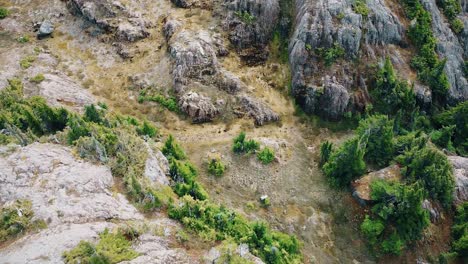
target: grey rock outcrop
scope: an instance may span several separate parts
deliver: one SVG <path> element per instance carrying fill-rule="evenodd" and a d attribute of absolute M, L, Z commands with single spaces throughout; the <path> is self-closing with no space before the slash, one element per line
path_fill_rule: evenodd
<path fill-rule="evenodd" d="M 82 87 L 69 77 L 63 74 L 44 74 L 44 80 L 39 85 L 39 90 L 38 94 L 46 99 L 48 103 L 54 106 L 60 106 L 68 108 L 79 111 L 82 110 L 85 105 L 88 105 L 96 102 L 96 101 L 92 94 L 87 90 Z"/>
<path fill-rule="evenodd" d="M 246 95 L 239 96 L 240 103 L 247 115 L 255 119 L 255 124 L 260 126 L 266 123 L 280 120 L 279 119 L 279 115 L 272 110 L 269 106 L 264 103 L 257 100 L 251 97 Z"/>
<path fill-rule="evenodd" d="M 54 29 L 54 27 L 51 21 L 47 20 L 46 20 L 42 22 L 39 28 L 39 30 L 37 36 L 39 38 L 44 38 L 49 36 L 53 33 Z"/>
<path fill-rule="evenodd" d="M 124 40 L 132 42 L 149 36 L 149 32 L 145 20 L 141 18 L 140 14 L 132 12 L 126 8 L 121 2 L 108 0 L 101 1 L 95 0 L 68 0 L 67 4 L 70 10 L 73 14 L 82 16 L 85 19 L 103 30 L 107 33 L 115 34 L 116 38 L 120 40 Z"/>
<path fill-rule="evenodd" d="M 148 144 L 147 147 L 149 156 L 146 161 L 145 166 L 145 173 L 144 171 L 145 176 L 155 183 L 168 186 L 170 183 L 168 175 L 169 175 L 169 163 L 166 157 L 162 153 L 161 151 L 154 151 Z"/>
<path fill-rule="evenodd" d="M 464 61 L 463 57 L 464 51 L 457 38 L 450 28 L 448 23 L 446 23 L 436 4 L 435 0 L 422 0 L 422 3 L 425 9 L 429 11 L 432 16 L 432 27 L 434 35 L 437 39 L 437 51 L 442 58 L 446 58 L 446 62 L 444 70 L 448 78 L 450 84 L 450 88 L 448 94 L 448 102 L 451 104 L 455 104 L 458 102 L 468 100 L 468 82 L 464 74 Z"/>
<path fill-rule="evenodd" d="M 435 223 L 435 222 L 439 221 L 441 217 L 441 213 L 439 209 L 432 202 L 426 199 L 422 202 L 422 208 L 428 211 L 429 213 L 430 218 L 431 222 Z"/>
<path fill-rule="evenodd" d="M 367 94 L 366 88 L 360 83 L 367 78 L 348 62 L 338 62 L 340 67 L 323 67 L 320 56 L 315 53 L 317 49 L 327 49 L 337 45 L 343 49 L 347 60 L 365 55 L 371 59 L 377 59 L 384 55 L 381 46 L 386 45 L 399 45 L 403 43 L 404 35 L 404 28 L 398 17 L 387 7 L 385 2 L 381 0 L 366 1 L 370 13 L 366 19 L 361 15 L 354 12 L 352 7 L 353 1 L 342 0 L 336 1 L 321 0 L 317 1 L 305 0 L 297 0 L 296 5 L 296 25 L 289 47 L 290 61 L 292 73 L 292 94 L 306 112 L 320 114 L 327 118 L 336 119 L 340 118 L 347 110 L 363 106 L 356 106 L 363 98 L 354 98 L 354 92 L 356 88 L 363 89 L 362 93 Z M 324 75 L 332 76 L 329 78 L 323 78 Z"/>
<path fill-rule="evenodd" d="M 448 158 L 451 163 L 453 168 L 453 173 L 455 178 L 455 182 L 454 203 L 459 204 L 463 202 L 468 201 L 468 158 L 457 156 L 449 156 Z"/>
<path fill-rule="evenodd" d="M 57 145 L 35 143 L 20 149 L 7 157 L 0 157 L 0 204 L 17 199 L 26 199 L 31 200 L 35 217 L 45 220 L 50 227 L 65 223 L 80 223 L 100 220 L 115 219 L 142 219 L 143 217 L 126 199 L 122 194 L 113 195 L 110 190 L 113 185 L 113 180 L 110 170 L 104 166 L 100 166 L 78 160 L 71 154 L 71 149 Z"/>
<path fill-rule="evenodd" d="M 245 61 L 250 64 L 256 64 L 265 61 L 268 56 L 268 51 L 266 47 L 272 35 L 274 29 L 278 23 L 280 9 L 278 0 L 228 0 L 226 4 L 228 13 L 226 18 L 225 25 L 229 30 L 229 38 L 231 42 Z"/>
<path fill-rule="evenodd" d="M 195 92 L 188 92 L 179 98 L 179 106 L 181 110 L 185 112 L 188 116 L 192 118 L 193 122 L 197 123 L 211 121 L 219 114 L 219 110 L 214 106 L 210 98 L 200 95 Z"/>

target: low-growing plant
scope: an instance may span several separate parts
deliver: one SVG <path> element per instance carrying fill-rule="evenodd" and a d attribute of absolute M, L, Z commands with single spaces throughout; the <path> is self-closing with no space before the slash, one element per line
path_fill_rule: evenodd
<path fill-rule="evenodd" d="M 251 153 L 257 151 L 260 147 L 259 143 L 252 139 L 248 140 L 246 140 L 246 136 L 245 132 L 241 132 L 238 136 L 234 138 L 233 151 L 236 153 Z"/>
<path fill-rule="evenodd" d="M 6 18 L 9 14 L 9 10 L 3 7 L 0 7 L 0 19 L 2 19 Z"/>
<path fill-rule="evenodd" d="M 27 56 L 21 59 L 19 63 L 21 67 L 21 68 L 26 69 L 27 69 L 32 66 L 32 63 L 35 62 L 36 58 L 36 56 L 30 55 L 31 56 Z"/>
<path fill-rule="evenodd" d="M 327 66 L 331 66 L 337 60 L 341 58 L 345 55 L 345 50 L 338 43 L 334 43 L 332 47 L 328 48 L 318 48 L 316 49 L 316 53 L 324 62 L 326 67 Z"/>
<path fill-rule="evenodd" d="M 383 115 L 378 115 L 376 116 L 372 116 L 365 119 L 361 120 L 357 129 L 357 135 L 361 137 L 367 137 L 368 139 L 366 147 L 366 152 L 363 158 L 368 162 L 378 165 L 380 167 L 386 167 L 392 158 L 393 148 L 394 150 L 393 141 L 393 121 L 388 119 L 388 117 Z"/>
<path fill-rule="evenodd" d="M 458 257 L 463 258 L 468 258 L 468 202 L 464 202 L 457 207 L 456 213 L 454 219 L 454 224 L 452 227 L 452 237 L 453 235 L 452 249 L 457 253 Z"/>
<path fill-rule="evenodd" d="M 273 161 L 275 157 L 275 153 L 274 152 L 271 148 L 267 147 L 265 147 L 257 154 L 257 158 L 264 164 L 269 164 Z"/>
<path fill-rule="evenodd" d="M 138 102 L 141 103 L 148 101 L 155 102 L 159 104 L 168 110 L 174 112 L 178 113 L 179 109 L 176 98 L 174 97 L 166 97 L 160 94 L 152 95 L 147 95 L 147 91 L 143 90 L 144 91 L 141 91 L 139 96 L 138 98 Z"/>
<path fill-rule="evenodd" d="M 365 0 L 356 0 L 353 5 L 353 11 L 358 14 L 362 15 L 363 17 L 367 17 L 369 13 L 369 8 L 368 8 Z"/>
<path fill-rule="evenodd" d="M 329 142 L 330 141 L 326 141 L 320 145 L 320 159 L 319 166 L 322 167 L 329 159 L 333 150 L 333 143 Z"/>
<path fill-rule="evenodd" d="M 131 241 L 119 230 L 111 232 L 106 228 L 99 236 L 99 242 L 95 245 L 86 241 L 82 241 L 74 248 L 72 250 L 63 252 L 63 258 L 65 263 L 75 264 L 78 263 L 107 263 L 112 264 L 131 260 L 137 257 L 139 254 L 131 248 Z"/>
<path fill-rule="evenodd" d="M 256 21 L 256 17 L 247 11 L 237 11 L 236 10 L 235 15 L 241 19 L 241 21 L 248 25 L 252 24 Z"/>
<path fill-rule="evenodd" d="M 30 81 L 34 83 L 40 83 L 45 80 L 45 78 L 43 74 L 37 74 L 37 75 L 31 78 Z"/>
<path fill-rule="evenodd" d="M 20 37 L 16 40 L 20 43 L 26 43 L 30 41 L 29 36 L 25 35 Z"/>
<path fill-rule="evenodd" d="M 210 160 L 208 164 L 208 172 L 215 176 L 217 176 L 219 177 L 223 175 L 225 171 L 226 167 L 221 161 L 219 158 L 214 158 Z"/>
<path fill-rule="evenodd" d="M 44 221 L 38 220 L 33 221 L 34 212 L 32 210 L 32 205 L 31 201 L 27 200 L 16 200 L 14 203 L 8 206 L 5 206 L 0 209 L 0 243 L 19 236 L 21 234 L 23 234 L 29 230 L 41 228 L 45 228 L 46 225 Z"/>
<path fill-rule="evenodd" d="M 168 159 L 173 158 L 177 160 L 183 160 L 187 158 L 186 154 L 185 153 L 178 143 L 176 143 L 174 137 L 170 134 L 166 141 L 163 148 L 162 147 L 162 152 Z"/>

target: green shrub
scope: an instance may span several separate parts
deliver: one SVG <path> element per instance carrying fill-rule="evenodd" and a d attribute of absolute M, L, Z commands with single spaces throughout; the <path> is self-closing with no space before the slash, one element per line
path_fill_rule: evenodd
<path fill-rule="evenodd" d="M 256 20 L 256 17 L 248 12 L 249 11 L 237 11 L 236 10 L 235 15 L 240 18 L 241 21 L 248 25 L 249 25 L 253 24 Z"/>
<path fill-rule="evenodd" d="M 20 43 L 26 43 L 30 41 L 29 36 L 25 35 L 20 37 L 16 40 Z"/>
<path fill-rule="evenodd" d="M 36 58 L 35 56 L 29 55 L 31 56 L 27 56 L 21 59 L 19 63 L 21 67 L 21 68 L 26 69 L 27 69 L 32 66 L 32 63 L 35 62 Z"/>
<path fill-rule="evenodd" d="M 208 172 L 215 176 L 217 176 L 219 177 L 223 175 L 225 171 L 226 167 L 221 161 L 219 158 L 212 158 L 208 164 Z"/>
<path fill-rule="evenodd" d="M 168 159 L 173 158 L 177 160 L 183 160 L 187 158 L 185 153 L 178 143 L 175 142 L 175 140 L 172 135 L 169 135 L 169 136 L 165 143 L 163 149 L 162 147 L 162 152 Z"/>
<path fill-rule="evenodd" d="M 150 101 L 155 102 L 159 104 L 168 110 L 174 112 L 179 112 L 179 108 L 175 97 L 166 97 L 160 94 L 152 95 L 147 95 L 147 91 L 143 90 L 145 91 L 141 91 L 137 102 L 142 103 L 146 101 Z"/>
<path fill-rule="evenodd" d="M 423 231 L 429 224 L 429 216 L 427 211 L 422 208 L 422 202 L 424 198 L 424 190 L 416 184 L 412 185 L 404 185 L 397 182 L 387 182 L 383 180 L 378 180 L 371 183 L 371 197 L 375 204 L 372 208 L 372 216 L 367 216 L 361 226 L 361 231 L 368 240 L 370 246 L 375 250 L 387 254 L 394 254 L 399 255 L 407 242 L 420 239 Z"/>
<path fill-rule="evenodd" d="M 36 83 L 40 83 L 45 80 L 45 78 L 43 74 L 39 74 L 35 76 L 30 79 L 31 82 Z"/>
<path fill-rule="evenodd" d="M 337 150 L 333 151 L 329 159 L 322 168 L 331 185 L 335 187 L 344 187 L 350 183 L 350 182 L 365 173 L 366 165 L 364 161 L 365 150 L 367 142 L 367 136 L 362 137 L 357 137 L 347 141 Z"/>
<path fill-rule="evenodd" d="M 95 245 L 86 241 L 82 241 L 73 249 L 69 251 L 65 251 L 62 255 L 65 263 L 76 264 L 81 263 L 110 264 L 135 259 L 139 254 L 131 248 L 131 242 L 124 235 L 121 230 L 114 232 L 110 232 L 106 229 L 99 235 L 100 241 Z"/>
<path fill-rule="evenodd" d="M 405 80 L 400 80 L 396 75 L 394 71 L 393 66 L 389 58 L 387 56 L 383 67 L 379 69 L 375 76 L 370 94 L 373 102 L 373 110 L 378 113 L 395 116 L 400 112 L 401 125 L 407 127 L 411 122 L 411 118 L 416 107 L 416 97 L 411 86 L 410 88 Z"/>
<path fill-rule="evenodd" d="M 402 167 L 401 171 L 408 181 L 413 182 L 421 182 L 431 198 L 438 200 L 443 204 L 447 206 L 452 202 L 455 185 L 455 181 L 452 171 L 452 167 L 447 158 L 443 153 L 436 149 L 431 147 L 426 147 L 422 148 L 414 148 L 397 157 L 397 160 Z"/>
<path fill-rule="evenodd" d="M 458 20 L 457 16 L 462 10 L 460 3 L 458 0 L 437 0 L 436 2 L 438 6 L 442 8 L 444 14 L 447 18 L 453 31 L 457 34 L 462 32 L 464 27 L 464 26 L 463 22 L 459 19 Z"/>
<path fill-rule="evenodd" d="M 326 141 L 320 145 L 320 159 L 319 166 L 322 167 L 329 159 L 333 151 L 333 143 Z"/>
<path fill-rule="evenodd" d="M 452 244 L 452 247 L 459 257 L 464 258 L 468 257 L 468 202 L 464 202 L 457 207 L 456 213 L 454 219 L 454 224 L 452 227 L 452 235 L 454 240 Z"/>
<path fill-rule="evenodd" d="M 328 48 L 317 48 L 316 50 L 316 54 L 324 61 L 326 66 L 331 66 L 337 59 L 341 58 L 345 55 L 345 51 L 338 43 L 334 43 L 332 47 Z"/>
<path fill-rule="evenodd" d="M 468 101 L 465 101 L 452 108 L 449 109 L 435 116 L 434 119 L 436 126 L 440 128 L 445 127 L 455 126 L 454 130 L 453 139 L 452 141 L 457 153 L 463 156 L 468 156 L 468 125 Z"/>
<path fill-rule="evenodd" d="M 41 220 L 32 221 L 34 214 L 32 210 L 32 206 L 31 201 L 27 200 L 17 200 L 11 205 L 1 208 L 0 227 L 0 243 L 16 237 L 23 233 L 23 234 L 29 230 L 34 229 L 40 228 L 44 228 L 46 224 Z"/>
<path fill-rule="evenodd" d="M 196 169 L 190 162 L 186 161 L 181 161 L 174 159 L 170 159 L 170 174 L 172 178 L 176 184 L 174 188 L 175 193 L 176 193 L 181 197 L 185 195 L 189 195 L 196 199 L 203 200 L 207 199 L 208 195 L 201 185 L 195 181 L 198 174 Z"/>
<path fill-rule="evenodd" d="M 259 143 L 252 139 L 248 140 L 246 140 L 246 136 L 245 132 L 241 132 L 238 136 L 234 138 L 233 148 L 232 148 L 235 153 L 250 153 L 254 152 L 260 148 L 260 147 Z"/>
<path fill-rule="evenodd" d="M 273 161 L 275 157 L 275 153 L 274 152 L 271 148 L 266 147 L 257 154 L 257 158 L 264 164 L 269 164 Z"/>
<path fill-rule="evenodd" d="M 100 107 L 101 106 L 96 106 L 93 104 L 85 106 L 84 120 L 88 122 L 91 122 L 99 124 L 104 124 L 108 122 L 106 119 L 105 115 L 106 113 L 105 109 Z"/>
<path fill-rule="evenodd" d="M 453 19 L 455 20 L 450 21 L 450 24 L 452 29 L 456 34 L 460 34 L 464 29 L 464 25 L 463 21 L 458 18 Z"/>
<path fill-rule="evenodd" d="M 6 18 L 9 14 L 9 13 L 8 9 L 1 7 L 0 8 L 0 19 L 2 19 Z"/>
<path fill-rule="evenodd" d="M 368 8 L 365 0 L 356 0 L 353 5 L 353 11 L 358 14 L 362 15 L 363 17 L 367 17 L 369 13 L 369 8 Z"/>
<path fill-rule="evenodd" d="M 389 120 L 387 116 L 380 115 L 376 116 L 372 116 L 368 118 L 361 120 L 357 129 L 357 135 L 361 137 L 368 137 L 364 158 L 368 162 L 376 164 L 381 167 L 387 166 L 392 157 L 394 147 L 393 142 L 393 121 Z"/>
<path fill-rule="evenodd" d="M 452 126 L 444 127 L 438 130 L 434 130 L 431 134 L 430 136 L 433 143 L 442 148 L 445 148 L 451 151 L 455 151 L 452 142 L 452 137 L 454 133 L 455 126 L 453 124 Z"/>
<path fill-rule="evenodd" d="M 247 243 L 251 252 L 268 263 L 296 263 L 301 261 L 300 244 L 296 237 L 273 231 L 264 223 L 258 222 L 250 223 L 234 211 L 231 211 L 222 206 L 218 206 L 206 201 L 195 200 L 191 197 L 185 196 L 180 204 L 176 206 L 171 206 L 168 213 L 171 218 L 179 220 L 188 228 L 196 232 L 201 236 L 210 239 L 222 240 L 227 239 L 232 239 L 237 243 Z"/>
<path fill-rule="evenodd" d="M 156 127 L 155 127 L 148 122 L 146 121 L 144 121 L 141 127 L 137 128 L 137 133 L 140 135 L 148 136 L 148 137 L 152 138 L 156 136 L 158 132 L 157 131 Z"/>

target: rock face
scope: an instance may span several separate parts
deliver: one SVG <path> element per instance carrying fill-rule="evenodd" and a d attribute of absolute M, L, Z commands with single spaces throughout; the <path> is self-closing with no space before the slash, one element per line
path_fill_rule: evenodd
<path fill-rule="evenodd" d="M 69 77 L 65 75 L 61 74 L 56 75 L 54 74 L 44 74 L 44 80 L 39 85 L 39 95 L 45 98 L 50 105 L 56 106 L 60 106 L 70 108 L 74 110 L 80 110 L 86 105 L 92 104 L 96 102 L 95 98 L 94 98 L 90 92 L 79 85 L 73 80 Z"/>
<path fill-rule="evenodd" d="M 149 157 L 146 161 L 145 166 L 145 170 L 144 175 L 148 178 L 153 182 L 163 185 L 169 185 L 170 183 L 168 175 L 169 175 L 169 163 L 166 157 L 163 155 L 161 151 L 155 151 L 147 144 Z"/>
<path fill-rule="evenodd" d="M 327 49 L 338 46 L 344 50 L 344 57 L 348 60 L 364 55 L 374 59 L 383 55 L 381 45 L 398 45 L 403 42 L 404 28 L 396 15 L 388 8 L 383 0 L 376 0 L 366 1 L 369 11 L 367 19 L 353 11 L 352 2 L 343 0 L 335 1 L 321 0 L 317 1 L 305 0 L 297 0 L 296 5 L 296 23 L 295 30 L 290 43 L 290 62 L 293 74 L 292 85 L 292 93 L 306 112 L 319 114 L 326 118 L 335 119 L 339 118 L 345 113 L 344 109 L 354 109 L 357 101 L 362 101 L 359 97 L 360 93 L 353 92 L 357 87 L 367 93 L 360 79 L 364 78 L 354 65 L 340 61 L 338 67 L 327 67 L 322 65 L 322 59 L 316 54 L 315 49 Z M 325 75 L 332 77 L 321 78 Z"/>
<path fill-rule="evenodd" d="M 195 92 L 190 91 L 185 94 L 180 98 L 179 102 L 179 106 L 181 110 L 185 112 L 188 116 L 192 118 L 193 122 L 198 123 L 210 121 L 214 119 L 219 113 L 219 111 L 212 103 L 210 98 L 200 95 Z"/>
<path fill-rule="evenodd" d="M 279 120 L 279 115 L 276 113 L 269 107 L 264 103 L 256 100 L 248 96 L 244 95 L 240 97 L 240 103 L 247 115 L 255 119 L 255 124 L 260 126 L 265 124 L 265 123 L 277 121 Z"/>
<path fill-rule="evenodd" d="M 372 202 L 370 194 L 371 190 L 370 189 L 370 185 L 372 181 L 379 180 L 393 181 L 397 181 L 401 180 L 402 176 L 398 165 L 395 165 L 382 169 L 378 171 L 372 172 L 364 176 L 357 180 L 352 183 L 353 193 L 353 197 L 357 199 L 360 204 L 365 205 Z"/>
<path fill-rule="evenodd" d="M 435 0 L 422 0 L 423 7 L 430 12 L 432 16 L 432 27 L 434 35 L 437 39 L 437 51 L 441 57 L 447 59 L 444 70 L 448 78 L 450 85 L 448 96 L 449 103 L 454 104 L 458 102 L 468 100 L 468 82 L 464 73 L 464 58 L 463 60 L 464 51 L 457 38 L 450 28 L 448 23 L 446 23 L 436 4 Z"/>
<path fill-rule="evenodd" d="M 463 202 L 468 201 L 468 158 L 461 157 L 457 156 L 449 156 L 448 158 L 451 163 L 453 168 L 453 173 L 455 178 L 455 182 L 454 203 L 459 204 Z"/>
<path fill-rule="evenodd" d="M 278 23 L 280 9 L 279 4 L 279 0 L 228 0 L 226 4 L 227 14 L 225 24 L 229 31 L 229 39 L 238 51 L 240 56 L 249 64 L 256 64 L 265 61 L 269 55 L 266 47 L 272 35 L 274 29 Z"/>
<path fill-rule="evenodd" d="M 138 13 L 132 12 L 126 8 L 124 4 L 119 1 L 114 1 L 106 0 L 102 1 L 94 0 L 68 0 L 67 5 L 72 13 L 81 16 L 88 21 L 94 24 L 106 32 L 114 34 L 120 40 L 130 41 L 131 42 L 148 37 L 149 33 L 145 22 Z"/>
<path fill-rule="evenodd" d="M 57 145 L 34 143 L 17 151 L 9 156 L 0 158 L 0 204 L 17 199 L 27 199 L 32 201 L 33 209 L 35 216 L 46 221 L 50 227 L 65 223 L 73 223 L 88 222 L 92 220 L 121 219 L 139 219 L 143 218 L 137 211 L 121 194 L 114 195 L 109 191 L 113 184 L 113 180 L 110 170 L 103 166 L 99 166 L 75 159 L 71 154 L 71 149 Z"/>

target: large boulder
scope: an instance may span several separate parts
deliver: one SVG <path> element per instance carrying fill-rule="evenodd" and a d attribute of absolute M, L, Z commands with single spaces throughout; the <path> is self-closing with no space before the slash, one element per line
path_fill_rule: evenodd
<path fill-rule="evenodd" d="M 468 201 L 468 158 L 457 156 L 449 156 L 448 158 L 451 163 L 453 168 L 453 173 L 455 178 L 455 182 L 454 203 L 459 204 L 463 202 Z"/>
<path fill-rule="evenodd" d="M 239 96 L 240 103 L 247 115 L 255 119 L 255 124 L 260 126 L 265 124 L 265 123 L 277 121 L 279 120 L 279 115 L 272 110 L 269 106 L 264 103 L 257 100 L 249 96 L 245 95 Z"/>
<path fill-rule="evenodd" d="M 188 115 L 192 120 L 195 123 L 205 122 L 213 120 L 219 113 L 219 111 L 213 104 L 210 98 L 199 94 L 195 92 L 188 92 L 181 96 L 179 100 L 179 105 L 180 109 Z"/>

